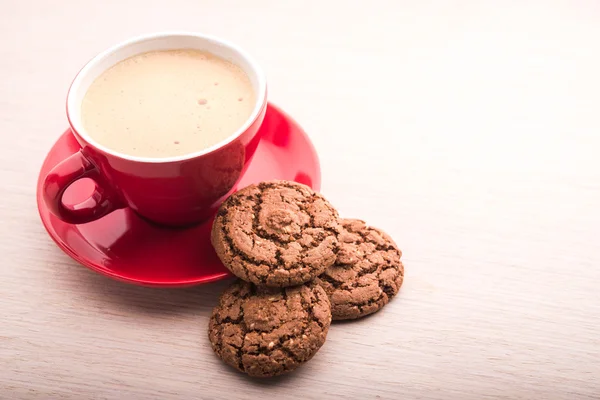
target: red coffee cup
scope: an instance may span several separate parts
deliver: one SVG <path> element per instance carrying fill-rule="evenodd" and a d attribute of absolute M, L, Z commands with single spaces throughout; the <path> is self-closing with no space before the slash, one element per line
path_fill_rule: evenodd
<path fill-rule="evenodd" d="M 247 169 L 260 139 L 258 132 L 267 108 L 266 79 L 261 69 L 253 59 L 237 46 L 217 38 L 199 34 L 174 32 L 153 34 L 137 37 L 115 46 L 96 56 L 76 76 L 70 88 L 67 98 L 67 115 L 72 132 L 82 149 L 60 163 L 46 176 L 43 189 L 44 199 L 51 212 L 68 223 L 81 224 L 98 219 L 117 209 L 128 207 L 146 219 L 161 224 L 178 226 L 192 224 L 206 219 L 213 213 L 223 199 L 228 196 Z M 248 120 L 233 134 L 223 141 L 207 149 L 181 156 L 165 158 L 150 158 L 126 155 L 100 145 L 87 134 L 81 123 L 81 103 L 91 83 L 106 70 L 120 61 L 138 54 L 150 51 L 187 48 L 207 51 L 235 63 L 246 72 L 254 88 L 256 103 Z M 65 189 L 81 178 L 91 178 L 95 183 L 95 191 L 86 201 L 73 206 L 65 205 L 62 200 Z"/>

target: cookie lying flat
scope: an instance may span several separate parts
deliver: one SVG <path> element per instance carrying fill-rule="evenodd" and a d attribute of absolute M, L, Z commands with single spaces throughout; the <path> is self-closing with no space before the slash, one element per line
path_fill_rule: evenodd
<path fill-rule="evenodd" d="M 304 285 L 282 289 L 278 288 L 257 287 L 247 282 L 236 280 L 220 297 L 219 304 L 213 311 L 209 325 L 209 337 L 213 350 L 226 363 L 243 372 L 255 377 L 269 377 L 279 375 L 293 370 L 312 358 L 324 343 L 331 321 L 330 304 L 326 293 L 320 286 L 312 282 Z"/>
<path fill-rule="evenodd" d="M 308 187 L 294 182 L 280 181 L 270 181 L 246 187 L 231 196 L 221 205 L 212 227 L 211 242 L 223 264 L 234 274 L 240 278 L 258 285 L 277 287 L 283 287 L 301 284 L 312 280 L 335 262 L 337 247 L 337 227 L 338 213 L 325 198 Z"/>
<path fill-rule="evenodd" d="M 355 319 L 378 311 L 393 297 L 398 293 L 403 281 L 404 267 L 400 259 L 402 254 L 392 239 L 386 234 L 380 230 L 367 226 L 363 221 L 350 219 L 340 219 L 339 250 L 335 264 L 327 269 L 316 281 L 323 287 L 329 296 L 331 304 L 333 320 Z"/>

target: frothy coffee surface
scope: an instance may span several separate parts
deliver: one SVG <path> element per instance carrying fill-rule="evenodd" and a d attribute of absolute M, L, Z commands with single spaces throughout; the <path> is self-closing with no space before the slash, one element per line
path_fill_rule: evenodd
<path fill-rule="evenodd" d="M 160 158 L 182 155 L 203 150 L 223 140 L 234 133 L 247 121 L 254 107 L 255 95 L 249 78 L 238 66 L 207 52 L 186 49 L 147 52 L 119 62 L 97 78 L 89 88 L 83 100 L 81 111 L 82 123 L 88 134 L 100 144 L 121 153 L 137 156 Z"/>

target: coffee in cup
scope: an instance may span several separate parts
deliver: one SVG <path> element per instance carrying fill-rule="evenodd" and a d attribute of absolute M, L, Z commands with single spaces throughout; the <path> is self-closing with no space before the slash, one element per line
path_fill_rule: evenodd
<path fill-rule="evenodd" d="M 81 116 L 84 128 L 92 139 L 109 148 L 126 155 L 156 158 L 178 156 L 203 150 L 220 142 L 237 131 L 249 118 L 255 106 L 255 95 L 248 75 L 237 65 L 206 51 L 191 49 L 177 49 L 145 52 L 121 61 L 105 71 L 92 82 L 83 99 L 81 107 Z"/>

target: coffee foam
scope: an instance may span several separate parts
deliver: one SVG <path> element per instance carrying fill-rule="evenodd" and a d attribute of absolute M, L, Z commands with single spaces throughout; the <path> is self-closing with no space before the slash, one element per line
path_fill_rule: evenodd
<path fill-rule="evenodd" d="M 236 65 L 207 52 L 189 49 L 154 51 L 137 55 L 117 63 L 94 80 L 84 97 L 81 107 L 82 123 L 89 135 L 99 143 L 118 152 L 134 156 L 159 158 L 177 156 L 203 150 L 216 144 L 233 134 L 247 121 L 253 111 L 256 99 L 251 83 L 247 75 Z"/>

